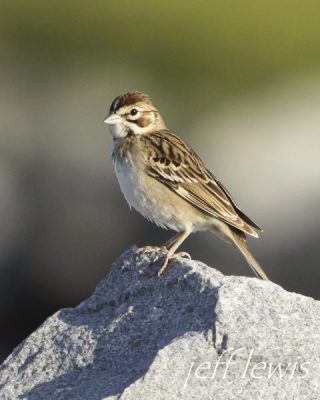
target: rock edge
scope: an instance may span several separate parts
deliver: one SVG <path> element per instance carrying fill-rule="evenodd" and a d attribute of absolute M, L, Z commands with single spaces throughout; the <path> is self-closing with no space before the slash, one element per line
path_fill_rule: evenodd
<path fill-rule="evenodd" d="M 33 333 L 13 351 L 0 368 L 0 399 L 171 399 L 308 399 L 319 399 L 320 379 L 319 353 L 320 349 L 320 302 L 298 294 L 287 292 L 278 285 L 253 278 L 226 276 L 198 261 L 177 258 L 162 278 L 145 276 L 145 272 L 159 254 L 138 255 L 130 248 L 112 266 L 110 273 L 102 280 L 89 298 L 74 308 L 62 309 L 49 318 Z"/>

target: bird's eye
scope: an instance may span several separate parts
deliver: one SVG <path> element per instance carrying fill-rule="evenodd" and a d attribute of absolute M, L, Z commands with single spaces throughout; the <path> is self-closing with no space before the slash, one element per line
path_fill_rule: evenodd
<path fill-rule="evenodd" d="M 132 110 L 131 108 L 130 115 L 135 116 L 138 112 L 138 110 L 134 108 Z"/>

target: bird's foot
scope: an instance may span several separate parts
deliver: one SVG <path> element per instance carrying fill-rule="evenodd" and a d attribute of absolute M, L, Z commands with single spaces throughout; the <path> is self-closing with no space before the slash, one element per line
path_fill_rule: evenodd
<path fill-rule="evenodd" d="M 179 252 L 171 255 L 166 246 L 162 245 L 163 246 L 147 246 L 140 248 L 134 250 L 134 253 L 138 255 L 142 255 L 154 252 L 167 253 L 162 259 L 161 257 L 162 262 L 159 267 L 159 260 L 152 262 L 150 266 L 143 273 L 143 275 L 150 277 L 156 276 L 160 277 L 164 272 L 168 266 L 169 262 L 176 259 L 176 258 L 181 257 L 191 259 L 190 253 L 183 252 Z"/>
<path fill-rule="evenodd" d="M 191 257 L 188 253 L 184 252 L 178 252 L 180 253 L 176 253 L 171 256 L 168 256 L 168 255 L 164 258 L 164 262 L 163 263 L 160 267 L 157 272 L 157 276 L 160 277 L 165 271 L 168 266 L 169 262 L 179 257 L 181 257 L 191 259 Z"/>
<path fill-rule="evenodd" d="M 191 257 L 189 253 L 185 252 L 178 252 L 180 253 L 175 253 L 171 258 L 171 260 L 179 257 L 186 258 L 190 259 L 191 261 Z"/>
<path fill-rule="evenodd" d="M 139 256 L 148 255 L 148 259 L 152 253 L 155 253 L 155 257 L 154 261 L 152 261 L 144 271 L 141 271 L 142 275 L 146 276 L 147 277 L 151 277 L 157 275 L 157 272 L 159 268 L 159 257 L 161 261 L 163 259 L 163 255 L 168 253 L 168 249 L 164 246 L 146 246 L 144 247 L 138 248 L 134 250 L 134 254 L 138 255 Z"/>
<path fill-rule="evenodd" d="M 143 246 L 145 247 L 138 248 L 134 250 L 134 253 L 138 255 L 151 253 L 154 252 L 166 252 L 168 251 L 166 247 L 164 246 Z"/>

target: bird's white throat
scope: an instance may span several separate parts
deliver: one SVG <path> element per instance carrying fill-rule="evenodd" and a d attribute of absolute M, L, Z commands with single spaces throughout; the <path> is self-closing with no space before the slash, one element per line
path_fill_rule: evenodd
<path fill-rule="evenodd" d="M 115 125 L 111 125 L 109 126 L 110 132 L 114 139 L 120 139 L 125 137 L 128 133 L 128 131 L 126 127 L 122 124 L 117 124 Z"/>

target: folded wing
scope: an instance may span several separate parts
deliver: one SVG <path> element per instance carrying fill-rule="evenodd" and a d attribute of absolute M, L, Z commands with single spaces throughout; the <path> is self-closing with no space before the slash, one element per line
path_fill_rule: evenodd
<path fill-rule="evenodd" d="M 148 146 L 149 151 L 146 160 L 147 173 L 161 182 L 167 187 L 206 215 L 214 217 L 254 237 L 259 237 L 254 229 L 261 229 L 243 213 L 237 206 L 226 189 L 223 186 L 206 168 L 204 164 L 191 148 L 178 137 L 169 131 L 165 130 L 142 136 L 141 140 Z"/>

